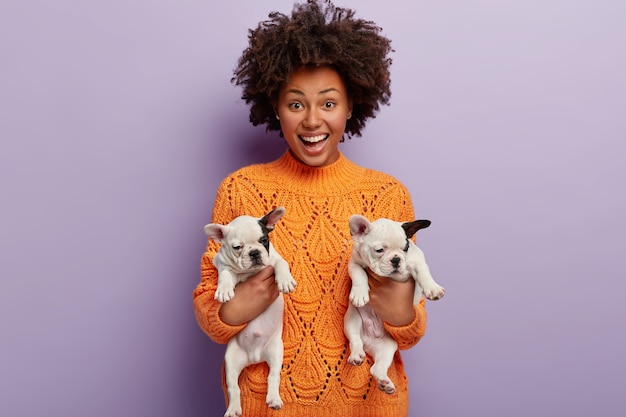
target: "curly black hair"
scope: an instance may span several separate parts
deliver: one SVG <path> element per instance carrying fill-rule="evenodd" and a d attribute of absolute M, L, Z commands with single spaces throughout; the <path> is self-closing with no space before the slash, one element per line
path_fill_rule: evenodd
<path fill-rule="evenodd" d="M 380 34 L 382 29 L 373 22 L 355 18 L 353 10 L 334 6 L 330 0 L 306 0 L 308 2 L 294 5 L 291 17 L 278 12 L 270 13 L 267 20 L 260 23 L 256 29 L 250 29 L 248 35 L 249 44 L 240 57 L 231 82 L 243 88 L 242 98 L 250 107 L 250 120 L 253 125 L 267 124 L 267 131 L 280 131 L 280 122 L 276 119 L 273 105 L 278 97 L 279 90 L 295 69 L 304 66 L 331 66 L 340 74 L 346 86 L 348 95 L 353 104 L 352 117 L 347 122 L 345 132 L 349 138 L 353 135 L 360 136 L 366 120 L 375 117 L 381 103 L 387 105 L 391 96 L 389 67 L 392 61 L 387 55 L 393 51 L 390 40 Z"/>

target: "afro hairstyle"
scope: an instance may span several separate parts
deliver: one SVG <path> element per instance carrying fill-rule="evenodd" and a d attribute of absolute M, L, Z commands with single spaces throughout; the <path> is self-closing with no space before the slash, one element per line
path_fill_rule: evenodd
<path fill-rule="evenodd" d="M 373 22 L 356 18 L 353 10 L 334 6 L 330 0 L 307 0 L 307 3 L 295 3 L 291 16 L 276 12 L 269 13 L 268 20 L 260 22 L 257 28 L 248 30 L 249 44 L 240 57 L 231 81 L 243 89 L 242 98 L 250 108 L 250 121 L 254 126 L 267 124 L 266 131 L 281 131 L 280 123 L 276 118 L 273 104 L 277 99 L 281 86 L 288 81 L 290 74 L 296 69 L 303 66 L 330 66 L 338 72 L 344 82 L 353 105 L 352 116 L 347 122 L 345 132 L 348 138 L 354 135 L 361 136 L 366 120 L 375 117 L 381 104 L 388 105 L 391 94 L 389 69 L 392 61 L 387 55 L 393 51 L 390 40 L 379 33 L 383 30 Z"/>

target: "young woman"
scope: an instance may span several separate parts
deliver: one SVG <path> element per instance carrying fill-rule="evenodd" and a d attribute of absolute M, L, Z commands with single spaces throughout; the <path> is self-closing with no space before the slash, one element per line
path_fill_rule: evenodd
<path fill-rule="evenodd" d="M 360 366 L 348 365 L 349 347 L 343 331 L 343 316 L 346 311 L 351 283 L 347 270 L 352 245 L 348 224 L 350 215 L 359 213 L 371 219 L 386 217 L 399 221 L 414 221 L 412 200 L 405 186 L 389 175 L 358 166 L 347 159 L 337 148 L 345 137 L 360 136 L 367 120 L 375 116 L 381 104 L 388 104 L 390 93 L 389 73 L 391 45 L 374 23 L 356 18 L 354 11 L 336 7 L 327 1 L 311 0 L 294 6 L 291 16 L 274 12 L 249 33 L 249 46 L 243 51 L 232 81 L 243 88 L 243 98 L 250 106 L 250 120 L 254 125 L 265 124 L 268 131 L 279 131 L 289 148 L 278 160 L 241 168 L 224 179 L 217 191 L 212 221 L 225 224 L 243 213 L 259 218 L 277 206 L 286 206 L 286 213 L 270 236 L 275 248 L 289 264 L 297 285 L 295 292 L 285 296 L 284 331 L 284 355 L 280 392 L 284 405 L 280 410 L 270 410 L 265 403 L 268 368 L 265 363 L 246 367 L 240 377 L 243 416 L 378 416 L 398 417 L 408 415 L 407 379 L 400 354 L 396 355 L 388 374 L 397 388 L 393 395 L 380 391 L 369 373 L 371 357 Z M 219 247 L 210 240 L 202 259 L 202 280 L 194 292 L 194 307 L 199 325 L 216 343 L 226 343 L 277 298 L 278 294 L 271 268 L 267 268 L 236 287 L 234 298 L 223 304 L 213 299 L 218 279 L 212 260 Z M 414 346 L 424 334 L 426 323 L 424 300 L 413 306 L 414 281 L 399 283 L 370 274 L 370 305 L 382 320 L 387 331 L 398 343 L 400 350 Z"/>

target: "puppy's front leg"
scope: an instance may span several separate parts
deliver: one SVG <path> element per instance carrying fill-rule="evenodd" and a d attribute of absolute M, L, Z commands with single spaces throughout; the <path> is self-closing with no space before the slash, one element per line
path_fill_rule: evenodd
<path fill-rule="evenodd" d="M 437 300 L 443 297 L 445 293 L 445 289 L 443 287 L 436 283 L 431 274 L 423 252 L 420 248 L 414 245 L 412 250 L 415 254 L 413 257 L 414 259 L 409 266 L 412 275 L 416 281 L 416 293 L 414 299 L 415 305 L 418 301 L 422 291 L 426 298 L 433 300 Z"/>
<path fill-rule="evenodd" d="M 290 293 L 294 291 L 296 286 L 296 282 L 291 274 L 288 263 L 282 258 L 278 257 L 274 264 L 274 269 L 276 282 L 279 290 L 280 291 L 286 294 Z"/>
<path fill-rule="evenodd" d="M 355 307 L 361 307 L 369 302 L 369 292 L 368 277 L 363 267 L 350 259 L 348 266 L 348 270 L 352 283 L 349 299 Z"/>
<path fill-rule="evenodd" d="M 237 282 L 237 277 L 228 267 L 223 267 L 218 270 L 218 283 L 214 298 L 222 303 L 224 303 L 230 300 L 234 297 L 234 289 Z"/>

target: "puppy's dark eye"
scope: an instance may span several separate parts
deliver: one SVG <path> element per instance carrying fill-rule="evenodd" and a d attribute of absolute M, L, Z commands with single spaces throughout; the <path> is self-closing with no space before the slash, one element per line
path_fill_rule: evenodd
<path fill-rule="evenodd" d="M 377 253 L 382 253 L 384 252 L 384 248 L 378 248 L 373 250 Z"/>
<path fill-rule="evenodd" d="M 242 246 L 240 245 L 234 245 L 232 246 L 233 250 L 238 251 L 242 249 Z"/>
<path fill-rule="evenodd" d="M 269 241 L 268 237 L 263 237 L 258 241 L 263 245 L 267 245 Z"/>

